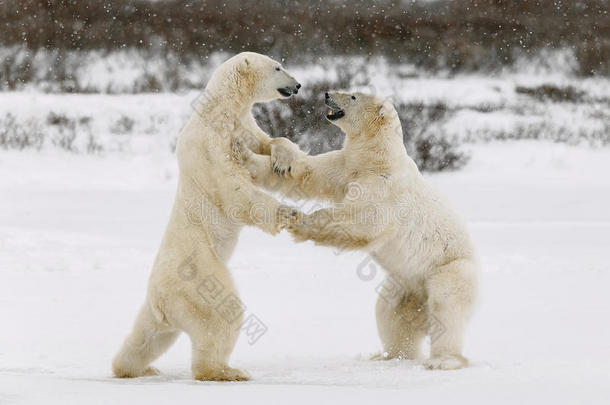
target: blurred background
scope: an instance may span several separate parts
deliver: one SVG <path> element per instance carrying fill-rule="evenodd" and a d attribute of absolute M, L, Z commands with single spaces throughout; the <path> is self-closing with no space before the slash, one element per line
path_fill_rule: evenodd
<path fill-rule="evenodd" d="M 246 50 L 267 54 L 283 62 L 304 85 L 304 92 L 290 101 L 257 106 L 255 114 L 261 125 L 273 136 L 287 136 L 313 154 L 340 147 L 342 136 L 322 119 L 320 95 L 327 89 L 360 89 L 393 99 L 401 115 L 406 147 L 423 170 L 460 169 L 468 160 L 468 145 L 494 140 L 539 139 L 571 144 L 607 145 L 610 140 L 610 20 L 608 0 L 525 0 L 521 1 L 481 0 L 274 1 L 238 2 L 218 0 L 112 0 L 4 0 L 0 2 L 0 88 L 5 94 L 0 97 L 0 148 L 15 150 L 56 148 L 76 154 L 147 153 L 156 148 L 172 153 L 176 137 L 190 113 L 190 102 L 205 85 L 214 67 L 233 54 Z"/>

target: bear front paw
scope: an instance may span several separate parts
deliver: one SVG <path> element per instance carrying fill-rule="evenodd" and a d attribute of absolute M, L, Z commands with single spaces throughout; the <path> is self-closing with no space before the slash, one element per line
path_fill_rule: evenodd
<path fill-rule="evenodd" d="M 271 159 L 274 172 L 282 176 L 289 174 L 292 170 L 292 166 L 295 160 L 299 157 L 300 149 L 286 138 L 276 138 L 271 141 Z"/>
<path fill-rule="evenodd" d="M 286 205 L 282 205 L 277 208 L 276 214 L 276 229 L 279 231 L 286 228 L 299 221 L 303 214 L 295 208 Z"/>
<path fill-rule="evenodd" d="M 311 234 L 312 232 L 311 225 L 304 223 L 308 220 L 308 216 L 302 216 L 299 220 L 291 223 L 287 226 L 287 230 L 292 234 L 294 241 L 298 243 L 306 241 L 311 239 Z"/>

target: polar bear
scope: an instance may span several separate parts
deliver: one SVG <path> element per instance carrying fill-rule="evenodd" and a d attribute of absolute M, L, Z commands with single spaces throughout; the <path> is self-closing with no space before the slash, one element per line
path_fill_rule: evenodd
<path fill-rule="evenodd" d="M 457 369 L 468 365 L 467 359 L 462 354 L 464 331 L 475 301 L 478 273 L 473 247 L 465 225 L 447 202 L 426 183 L 413 160 L 408 156 L 403 143 L 402 129 L 397 112 L 389 101 L 362 93 L 326 93 L 327 119 L 347 134 L 343 149 L 315 156 L 308 156 L 286 139 L 278 140 L 277 150 L 289 164 L 288 168 L 279 166 L 267 156 L 255 154 L 240 146 L 239 155 L 257 184 L 296 198 L 322 198 L 337 203 L 330 208 L 320 209 L 287 227 L 297 241 L 312 240 L 318 244 L 348 249 L 364 249 L 386 270 L 387 276 L 376 305 L 377 327 L 384 351 L 376 359 L 422 359 L 422 343 L 427 334 L 431 340 L 430 357 L 423 362 L 429 369 Z"/>
<path fill-rule="evenodd" d="M 252 104 L 296 95 L 301 85 L 277 62 L 265 56 L 253 53 L 241 53 L 224 62 L 213 74 L 189 121 L 179 136 L 176 151 L 179 168 L 179 183 L 171 215 L 149 279 L 147 297 L 133 328 L 113 362 L 113 372 L 118 377 L 135 377 L 159 373 L 150 364 L 170 347 L 181 331 L 187 333 L 192 343 L 192 373 L 196 380 L 244 380 L 249 377 L 245 372 L 228 366 L 227 362 L 238 337 L 244 306 L 239 299 L 229 271 L 226 265 L 236 244 L 240 230 L 245 225 L 254 225 L 271 234 L 276 234 L 295 217 L 296 211 L 286 207 L 254 186 L 247 171 L 234 158 L 231 151 L 231 139 L 237 135 L 258 153 L 269 154 L 275 144 L 257 125 L 251 113 Z"/>

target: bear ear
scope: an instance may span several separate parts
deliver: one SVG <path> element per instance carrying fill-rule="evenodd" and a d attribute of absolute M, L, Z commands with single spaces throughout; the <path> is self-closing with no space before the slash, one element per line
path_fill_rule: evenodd
<path fill-rule="evenodd" d="M 238 71 L 242 72 L 246 72 L 248 69 L 250 65 L 250 61 L 249 61 L 248 57 L 244 57 L 238 64 L 237 67 Z"/>
<path fill-rule="evenodd" d="M 379 116 L 383 118 L 391 114 L 392 108 L 392 106 L 386 101 L 384 101 L 379 108 L 378 112 Z"/>

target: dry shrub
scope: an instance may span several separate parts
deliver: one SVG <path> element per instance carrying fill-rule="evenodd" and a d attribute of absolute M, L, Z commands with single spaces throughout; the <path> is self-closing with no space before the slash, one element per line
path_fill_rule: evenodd
<path fill-rule="evenodd" d="M 447 68 L 455 71 L 489 69 L 511 64 L 520 55 L 532 55 L 543 49 L 572 49 L 580 64 L 580 74 L 610 74 L 610 30 L 607 0 L 558 1 L 554 0 L 491 0 L 411 1 L 377 0 L 373 3 L 363 0 L 342 0 L 334 1 L 302 0 L 296 3 L 285 0 L 263 0 L 248 2 L 230 2 L 223 0 L 154 1 L 142 0 L 116 0 L 109 2 L 94 0 L 21 0 L 0 2 L 0 21 L 3 45 L 25 44 L 31 49 L 89 50 L 94 49 L 116 50 L 130 47 L 180 55 L 181 63 L 193 58 L 198 60 L 217 51 L 234 52 L 251 50 L 279 57 L 310 60 L 321 55 L 384 55 L 396 61 L 406 61 L 430 68 Z"/>
<path fill-rule="evenodd" d="M 547 100 L 555 102 L 570 102 L 574 103 L 582 101 L 585 95 L 585 92 L 576 89 L 572 86 L 560 87 L 548 84 L 535 87 L 531 87 L 517 86 L 515 91 L 520 94 L 525 94 L 541 101 L 545 101 Z"/>

